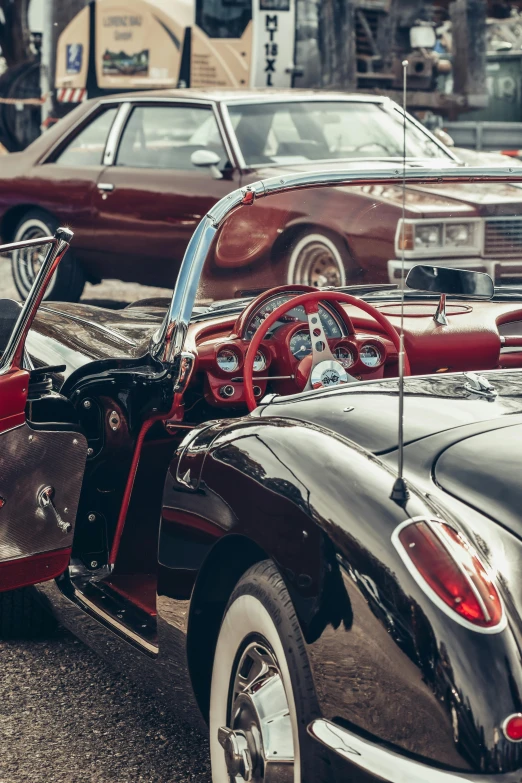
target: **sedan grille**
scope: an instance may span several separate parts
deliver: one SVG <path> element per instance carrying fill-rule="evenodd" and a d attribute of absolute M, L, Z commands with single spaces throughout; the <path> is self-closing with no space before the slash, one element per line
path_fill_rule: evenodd
<path fill-rule="evenodd" d="M 486 219 L 485 224 L 484 257 L 489 257 L 512 256 L 518 256 L 522 255 L 522 217 L 516 217 L 514 218 Z"/>

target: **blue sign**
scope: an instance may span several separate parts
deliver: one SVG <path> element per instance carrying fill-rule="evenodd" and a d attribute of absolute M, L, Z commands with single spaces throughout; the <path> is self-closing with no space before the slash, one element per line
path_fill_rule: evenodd
<path fill-rule="evenodd" d="M 81 71 L 83 56 L 83 44 L 67 44 L 66 49 L 66 70 L 67 74 L 77 74 Z"/>

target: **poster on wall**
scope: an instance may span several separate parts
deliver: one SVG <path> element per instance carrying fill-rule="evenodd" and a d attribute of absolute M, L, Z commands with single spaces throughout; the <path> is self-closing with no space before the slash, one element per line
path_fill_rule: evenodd
<path fill-rule="evenodd" d="M 295 45 L 295 0 L 253 0 L 254 6 L 253 13 L 254 33 L 253 68 L 251 86 L 262 87 L 288 88 L 292 86 L 292 76 L 294 67 Z"/>

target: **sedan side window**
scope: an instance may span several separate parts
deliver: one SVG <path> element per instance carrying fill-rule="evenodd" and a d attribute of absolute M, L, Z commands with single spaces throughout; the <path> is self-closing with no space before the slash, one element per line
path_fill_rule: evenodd
<path fill-rule="evenodd" d="M 77 134 L 57 158 L 55 162 L 60 165 L 73 167 L 92 166 L 98 166 L 102 164 L 104 152 L 109 132 L 117 112 L 117 107 L 112 107 L 97 116 Z"/>
<path fill-rule="evenodd" d="M 213 111 L 209 108 L 178 106 L 141 106 L 134 109 L 124 130 L 117 154 L 116 165 L 120 166 L 162 169 L 190 170 L 196 168 L 191 161 L 191 153 L 201 150 L 208 150 L 216 153 L 220 159 L 219 167 L 224 168 L 227 158 Z"/>

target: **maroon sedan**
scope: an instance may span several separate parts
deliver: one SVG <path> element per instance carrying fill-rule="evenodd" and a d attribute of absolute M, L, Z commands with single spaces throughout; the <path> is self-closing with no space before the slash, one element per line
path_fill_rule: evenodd
<path fill-rule="evenodd" d="M 4 243 L 51 234 L 60 223 L 70 225 L 75 234 L 74 251 L 68 253 L 48 291 L 48 298 L 74 301 L 80 297 L 85 282 L 113 278 L 160 286 L 172 286 L 187 243 L 201 217 L 226 193 L 262 178 L 315 169 L 330 169 L 351 160 L 356 166 L 395 167 L 403 154 L 403 116 L 400 108 L 384 97 L 306 92 L 204 92 L 177 90 L 119 95 L 86 102 L 34 142 L 26 151 L 4 157 L 0 167 L 0 235 Z M 285 263 L 287 283 L 341 286 L 356 279 L 387 282 L 394 278 L 397 229 L 402 201 L 391 192 L 348 194 L 338 190 L 338 198 L 322 199 L 327 208 L 313 207 L 321 222 L 311 222 L 288 196 L 281 200 L 279 214 L 267 213 L 255 232 L 242 236 L 240 225 L 217 246 L 216 265 L 238 279 L 238 290 L 255 278 L 256 262 Z M 431 220 L 457 217 L 458 253 L 450 243 L 444 248 L 446 232 L 440 231 L 440 249 L 417 226 L 424 219 L 422 191 L 408 200 L 409 248 L 407 258 L 432 256 L 462 266 L 464 255 L 475 260 L 481 253 L 478 228 L 460 217 L 477 219 L 477 209 L 451 198 Z M 459 161 L 415 120 L 408 118 L 406 155 L 409 166 L 429 158 L 431 165 L 459 165 Z M 371 227 L 365 215 L 375 200 L 388 203 L 388 216 L 370 259 L 360 254 L 358 239 Z M 20 295 L 26 296 L 41 260 L 32 250 L 14 253 L 12 272 Z"/>

